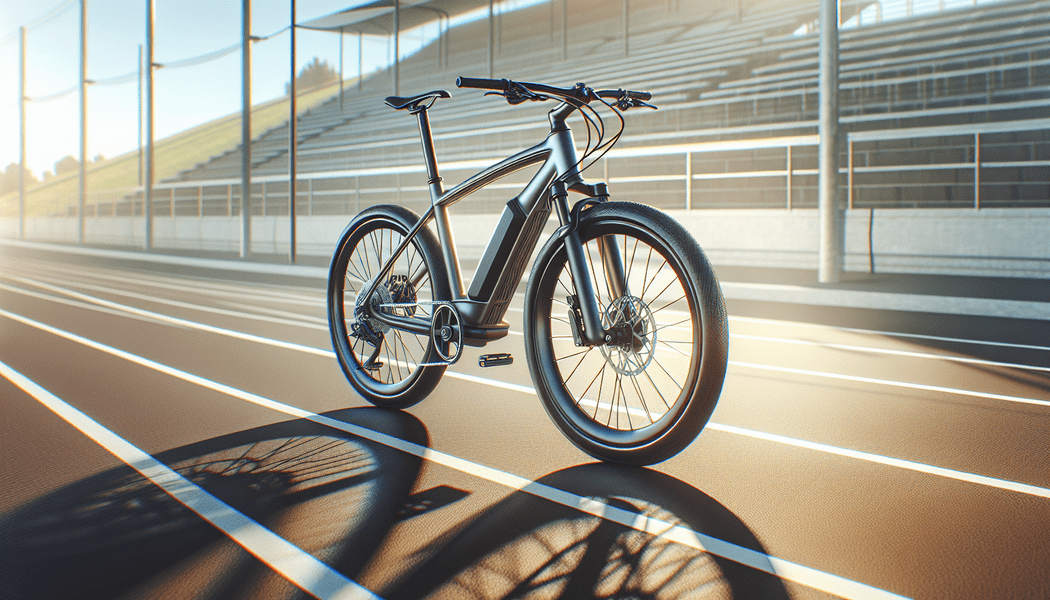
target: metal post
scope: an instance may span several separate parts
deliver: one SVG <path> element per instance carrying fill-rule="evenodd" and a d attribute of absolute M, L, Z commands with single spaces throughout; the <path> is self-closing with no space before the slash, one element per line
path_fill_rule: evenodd
<path fill-rule="evenodd" d="M 975 149 L 974 172 L 974 181 L 975 209 L 979 210 L 981 207 L 980 197 L 981 163 L 981 140 L 980 133 L 975 133 Z"/>
<path fill-rule="evenodd" d="M 295 263 L 296 259 L 296 189 L 297 177 L 296 170 L 297 148 L 297 107 L 296 98 L 297 94 L 296 75 L 296 0 L 290 0 L 291 12 L 290 39 L 291 71 L 289 135 L 289 215 L 290 237 L 289 262 Z"/>
<path fill-rule="evenodd" d="M 25 78 L 26 32 L 25 27 L 19 27 L 20 36 L 19 65 L 19 97 L 20 135 L 19 150 L 20 155 L 19 164 L 19 239 L 25 239 L 25 201 L 26 123 L 25 106 L 26 102 L 25 87 Z"/>
<path fill-rule="evenodd" d="M 786 206 L 789 211 L 793 208 L 793 165 L 792 148 L 790 145 L 786 147 Z"/>
<path fill-rule="evenodd" d="M 848 209 L 854 209 L 854 163 L 853 140 L 851 138 L 847 144 L 848 167 L 847 170 L 847 183 Z"/>
<path fill-rule="evenodd" d="M 399 50 L 400 12 L 400 0 L 394 0 L 394 21 L 393 25 L 394 31 L 394 55 L 393 59 L 394 65 L 394 95 L 397 96 L 400 94 L 399 89 Z"/>
<path fill-rule="evenodd" d="M 143 116 L 143 46 L 139 44 L 138 53 L 138 143 L 138 184 L 141 188 L 143 184 L 143 144 L 142 140 L 143 128 L 142 124 Z"/>
<path fill-rule="evenodd" d="M 489 79 L 494 78 L 494 0 L 489 0 L 488 23 L 488 49 Z"/>
<path fill-rule="evenodd" d="M 820 9 L 819 91 L 819 190 L 818 199 L 820 226 L 820 240 L 818 270 L 818 280 L 822 283 L 836 283 L 841 277 L 843 254 L 843 220 L 838 201 L 838 154 L 837 150 L 838 142 L 839 109 L 838 100 L 838 0 L 821 0 Z"/>
<path fill-rule="evenodd" d="M 87 58 L 87 43 L 86 39 L 87 29 L 87 17 L 86 0 L 80 0 L 80 40 L 81 44 L 80 53 L 80 150 L 78 228 L 78 243 L 83 244 L 85 233 L 86 181 L 87 141 L 87 101 L 86 90 L 88 83 L 86 70 Z"/>
<path fill-rule="evenodd" d="M 154 38 L 155 12 L 155 0 L 147 0 L 146 65 L 146 140 L 145 171 L 144 183 L 145 187 L 143 212 L 144 220 L 144 246 L 147 251 L 153 248 L 153 185 L 155 178 L 154 147 Z"/>
<path fill-rule="evenodd" d="M 251 0 L 243 0 L 242 5 L 242 172 L 241 195 L 241 222 L 240 257 L 244 258 L 250 255 L 251 249 L 251 113 Z"/>
<path fill-rule="evenodd" d="M 339 100 L 340 112 L 343 112 L 344 102 L 343 96 L 344 94 L 344 34 L 343 28 L 340 28 L 339 41 L 339 87 L 340 85 Z"/>

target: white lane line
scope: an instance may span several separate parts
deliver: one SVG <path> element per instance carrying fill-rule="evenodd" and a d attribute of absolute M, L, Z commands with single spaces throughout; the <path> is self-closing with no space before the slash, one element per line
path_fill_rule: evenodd
<path fill-rule="evenodd" d="M 121 310 L 114 308 L 101 306 L 91 303 L 43 293 L 8 285 L 0 282 L 0 289 L 5 290 L 22 295 L 64 305 L 70 306 L 137 320 L 154 323 L 161 322 L 154 318 L 130 313 L 125 310 Z"/>
<path fill-rule="evenodd" d="M 327 325 L 321 325 L 304 320 L 301 315 L 293 313 L 285 313 L 291 315 L 295 315 L 296 319 L 282 318 L 213 307 L 152 296 L 124 290 L 81 283 L 78 287 L 98 292 L 108 293 L 170 306 L 203 312 L 286 325 L 299 326 L 328 331 Z M 17 282 L 77 298 L 92 301 L 96 301 L 101 299 L 66 288 L 25 277 L 9 275 L 0 275 Z"/>
<path fill-rule="evenodd" d="M 1050 406 L 1050 401 L 1045 400 L 981 392 L 945 387 L 856 376 L 735 361 L 729 361 L 729 365 L 734 366 L 789 373 L 905 388 L 979 397 L 983 398 L 1037 405 Z M 254 342 L 335 358 L 334 352 L 221 328 L 128 306 L 64 289 L 64 293 L 112 308 L 164 322 Z M 446 372 L 446 376 L 511 390 L 528 389 L 528 393 L 536 393 L 531 388 L 454 372 Z"/>
<path fill-rule="evenodd" d="M 326 302 L 320 290 L 314 295 L 297 291 L 283 291 L 287 288 L 276 288 L 272 286 L 257 284 L 242 284 L 216 283 L 199 279 L 188 278 L 147 276 L 124 271 L 117 274 L 108 274 L 99 270 L 91 271 L 68 269 L 49 264 L 41 264 L 28 271 L 24 268 L 20 270 L 23 274 L 41 275 L 41 271 L 47 271 L 51 277 L 74 278 L 84 278 L 108 281 L 118 281 L 122 283 L 185 291 L 192 291 L 196 293 L 226 297 L 235 297 L 272 302 L 312 306 L 324 306 Z M 245 288 L 250 286 L 251 291 L 246 293 Z"/>
<path fill-rule="evenodd" d="M 862 459 L 953 479 L 1050 498 L 1050 489 L 981 475 L 872 454 L 745 429 L 709 421 L 706 427 L 773 441 L 784 440 L 791 445 Z M 258 403 L 256 396 L 161 364 L 53 327 L 0 308 L 0 315 L 52 334 L 93 348 L 224 393 Z M 535 396 L 535 389 L 527 386 L 498 381 L 460 373 L 446 372 L 446 376 L 470 382 Z M 263 338 L 251 341 L 276 342 L 271 345 L 285 348 L 296 345 Z M 320 353 L 316 349 L 303 346 L 301 349 L 311 350 L 315 355 Z M 335 353 L 328 352 L 333 358 Z"/>
<path fill-rule="evenodd" d="M 999 489 L 1050 499 L 1050 489 L 1012 481 L 969 473 L 891 457 L 837 447 L 819 443 L 716 423 L 709 421 L 707 428 L 749 437 L 855 459 L 924 473 Z"/>
<path fill-rule="evenodd" d="M 947 337 L 927 335 L 843 327 L 766 319 L 734 316 L 730 315 L 728 321 L 811 329 L 876 336 L 926 340 L 961 344 L 990 346 L 1050 352 L 1050 346 L 1044 346 Z M 523 309 L 510 307 L 507 312 L 516 312 L 523 313 Z M 744 335 L 730 333 L 731 338 Z M 939 357 L 944 355 L 930 355 Z M 689 313 L 678 313 L 684 315 Z"/>
<path fill-rule="evenodd" d="M 113 309 L 132 315 L 160 322 L 217 334 L 253 342 L 334 358 L 334 352 L 297 344 L 212 326 L 205 324 L 128 306 L 83 294 L 72 292 L 70 293 L 98 306 L 89 307 L 98 309 L 99 307 Z M 24 290 L 3 286 L 7 289 L 17 292 L 25 292 Z M 13 314 L 0 309 L 0 313 Z"/>
<path fill-rule="evenodd" d="M 1050 400 L 1046 400 L 1005 395 L 981 392 L 945 387 L 856 376 L 769 365 L 737 361 L 727 361 L 732 366 L 826 378 L 919 390 L 971 396 L 975 397 L 1050 407 Z"/>
<path fill-rule="evenodd" d="M 0 374 L 122 461 L 161 488 L 172 497 L 228 536 L 232 540 L 296 586 L 318 598 L 329 600 L 379 599 L 379 597 L 262 525 L 222 501 L 42 387 L 0 361 Z"/>
<path fill-rule="evenodd" d="M 185 381 L 289 415 L 309 420 L 420 457 L 424 459 L 513 489 L 522 491 L 558 504 L 643 532 L 671 540 L 819 590 L 846 598 L 871 599 L 898 599 L 903 597 L 877 588 L 749 549 L 696 531 L 615 507 L 591 498 L 582 497 L 526 478 L 362 427 L 327 417 L 204 378 L 5 311 L 0 308 L 0 314 L 56 335 Z M 133 467 L 145 460 L 156 461 L 143 453 L 132 461 L 124 460 Z M 123 456 L 113 453 L 123 460 Z"/>
<path fill-rule="evenodd" d="M 729 365 L 733 366 L 851 381 L 911 389 L 923 390 L 1044 406 L 1050 406 L 1050 401 L 1046 400 L 981 392 L 945 387 L 856 376 L 735 361 L 729 361 Z M 70 293 L 91 302 L 107 307 L 163 322 L 262 344 L 334 358 L 335 354 L 331 351 L 217 327 L 132 307 L 70 291 Z M 525 391 L 534 395 L 535 391 L 531 388 L 451 371 L 447 371 L 445 375 L 450 377 L 514 391 Z"/>
<path fill-rule="evenodd" d="M 744 334 L 729 333 L 731 338 L 743 339 L 775 343 L 780 343 L 858 352 L 899 356 L 914 358 L 941 360 L 971 364 L 1027 370 L 1033 370 L 1050 372 L 1050 366 L 1046 367 L 1014 363 L 1006 363 L 959 356 L 877 348 L 834 343 L 820 342 Z"/>
<path fill-rule="evenodd" d="M 729 316 L 729 321 L 735 321 L 760 324 L 767 324 L 803 328 L 811 328 L 870 335 L 916 339 L 975 345 L 982 345 L 1044 351 L 1050 351 L 1050 346 L 1045 346 L 978 340 L 896 332 L 843 327 L 768 319 L 747 317 Z"/>

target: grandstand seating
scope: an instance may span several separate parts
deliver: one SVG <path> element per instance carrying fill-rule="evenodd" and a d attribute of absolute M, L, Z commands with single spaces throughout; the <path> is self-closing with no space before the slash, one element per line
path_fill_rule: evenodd
<path fill-rule="evenodd" d="M 573 0 L 564 61 L 559 18 L 546 3 L 502 16 L 495 76 L 565 85 L 582 80 L 593 86 L 652 90 L 660 111 L 631 111 L 628 130 L 619 147 L 810 134 L 817 130 L 817 36 L 792 33 L 817 17 L 817 1 L 754 0 L 740 5 L 669 0 L 631 0 L 629 52 L 625 55 L 618 2 L 611 11 L 607 0 Z M 855 132 L 902 127 L 958 125 L 1050 117 L 1050 0 L 1012 0 L 841 30 L 840 102 L 844 129 Z M 999 133 L 978 138 L 947 129 L 945 136 L 857 143 L 857 206 L 956 206 L 974 202 L 974 186 L 963 166 L 903 174 L 875 167 L 912 164 L 961 165 L 980 159 L 996 166 L 981 178 L 985 205 L 1050 205 L 1050 135 L 1044 130 Z M 505 156 L 543 138 L 544 105 L 509 106 L 474 91 L 454 91 L 456 75 L 487 76 L 487 21 L 456 27 L 441 41 L 405 60 L 399 68 L 401 92 L 449 88 L 455 97 L 436 104 L 431 114 L 440 162 Z M 391 72 L 381 72 L 345 92 L 342 107 L 337 96 L 299 118 L 299 172 L 305 174 L 421 163 L 414 120 L 381 104 L 394 90 Z M 702 153 L 689 160 L 701 206 L 781 205 L 784 183 L 767 173 L 785 169 L 785 148 Z M 686 173 L 683 160 L 655 159 L 611 160 L 610 175 L 624 180 L 624 196 L 666 206 L 684 206 L 684 182 L 630 183 L 634 176 Z M 345 211 L 353 194 L 355 207 L 382 199 L 391 188 L 427 198 L 418 177 L 347 177 L 328 186 L 329 211 Z M 287 173 L 288 124 L 267 131 L 252 143 L 253 174 L 260 176 Z M 816 149 L 806 145 L 787 151 L 794 206 L 815 205 Z M 205 181 L 240 177 L 241 149 L 233 149 L 177 176 L 174 181 Z M 474 210 L 492 211 L 504 189 L 483 196 Z"/>

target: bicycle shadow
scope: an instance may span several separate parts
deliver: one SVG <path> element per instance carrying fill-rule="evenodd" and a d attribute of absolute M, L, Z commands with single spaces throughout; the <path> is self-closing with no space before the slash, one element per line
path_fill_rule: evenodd
<path fill-rule="evenodd" d="M 76 482 L 0 516 L 0 579 L 4 598 L 47 599 L 53 600 L 120 597 L 225 598 L 297 597 L 303 594 L 220 532 L 126 465 Z M 422 459 L 306 420 L 294 420 L 234 433 L 164 452 L 154 457 L 210 493 L 351 578 L 366 564 L 398 518 L 397 511 L 414 486 Z M 430 442 L 426 427 L 409 413 L 362 408 L 330 412 L 330 417 L 381 432 L 424 446 Z"/>
<path fill-rule="evenodd" d="M 780 578 L 696 548 L 646 533 L 519 491 L 416 553 L 414 566 L 380 594 L 389 600 L 456 598 L 510 599 L 515 598 L 718 598 L 787 600 L 788 594 Z M 655 471 L 597 463 L 563 469 L 540 478 L 536 482 L 585 498 L 597 499 L 611 506 L 700 533 L 764 554 L 763 546 L 747 526 L 724 505 L 683 481 Z"/>

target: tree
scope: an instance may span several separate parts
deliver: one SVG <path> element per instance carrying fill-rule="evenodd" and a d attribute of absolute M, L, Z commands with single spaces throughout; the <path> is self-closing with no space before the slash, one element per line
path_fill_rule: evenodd
<path fill-rule="evenodd" d="M 0 175 L 0 194 L 5 194 L 11 192 L 17 192 L 19 188 L 19 177 L 18 179 L 19 164 L 15 163 L 10 163 L 6 169 Z M 37 178 L 33 175 L 30 169 L 26 168 L 24 180 L 27 188 L 33 184 L 38 182 Z"/>
<path fill-rule="evenodd" d="M 338 81 L 339 77 L 338 73 L 331 65 L 315 56 L 312 62 L 307 64 L 302 70 L 296 79 L 297 91 L 321 87 Z M 286 82 L 286 94 L 290 93 L 290 84 Z"/>
<path fill-rule="evenodd" d="M 73 173 L 79 171 L 79 161 L 71 155 L 67 155 L 66 157 L 55 163 L 55 175 L 58 176 L 64 175 L 68 173 Z"/>

